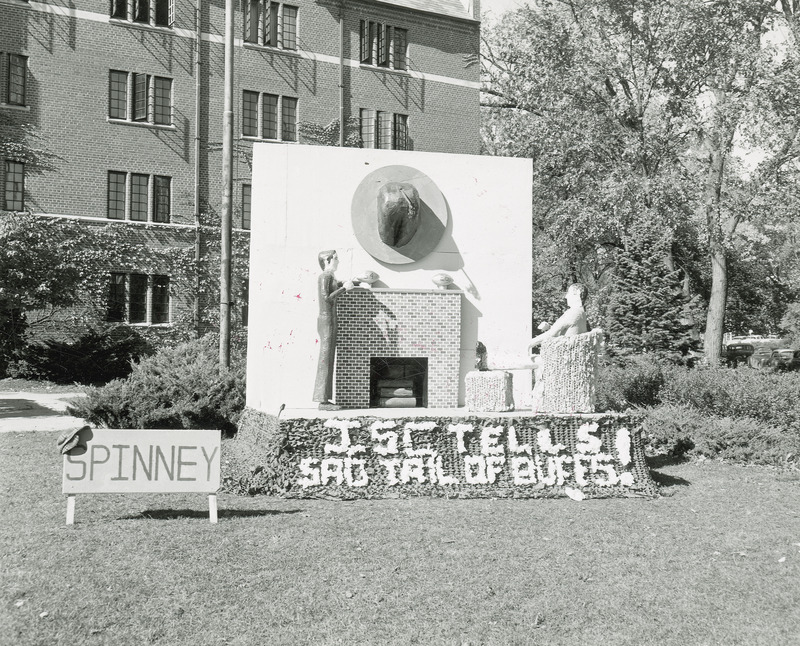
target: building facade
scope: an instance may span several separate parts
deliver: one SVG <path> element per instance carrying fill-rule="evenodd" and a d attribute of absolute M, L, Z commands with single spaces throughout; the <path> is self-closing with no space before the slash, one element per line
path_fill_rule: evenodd
<path fill-rule="evenodd" d="M 0 1 L 0 115 L 6 122 L 35 125 L 55 158 L 53 171 L 36 174 L 26 168 L 26 160 L 8 154 L 0 162 L 0 210 L 24 211 L 99 225 L 117 223 L 124 238 L 146 245 L 194 250 L 199 260 L 204 251 L 199 232 L 203 214 L 218 211 L 222 192 L 225 0 L 59 0 L 55 2 Z M 245 237 L 250 223 L 250 161 L 253 141 L 268 141 L 280 146 L 306 142 L 310 132 L 345 122 L 348 145 L 476 154 L 479 146 L 479 6 L 476 0 L 290 0 L 234 0 L 234 225 Z M 108 268 L 108 302 L 103 305 L 106 321 L 165 327 L 189 313 L 197 296 L 162 268 L 122 266 Z M 336 127 L 327 129 L 336 144 Z"/>

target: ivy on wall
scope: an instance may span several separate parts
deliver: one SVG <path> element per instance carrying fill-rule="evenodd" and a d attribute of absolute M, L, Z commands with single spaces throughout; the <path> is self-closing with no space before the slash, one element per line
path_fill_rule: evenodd
<path fill-rule="evenodd" d="M 219 319 L 220 235 L 219 215 L 209 207 L 202 215 L 198 229 L 180 229 L 155 225 L 114 222 L 103 223 L 18 213 L 4 213 L 0 226 L 0 355 L 8 356 L 20 350 L 31 337 L 65 336 L 78 334 L 106 321 L 110 272 L 161 274 L 170 276 L 170 295 L 175 305 L 170 328 L 153 331 L 142 328 L 146 336 L 154 336 L 162 341 L 185 338 L 217 328 Z M 234 342 L 243 342 L 241 315 L 249 270 L 249 233 L 237 231 L 232 237 L 233 291 L 237 305 L 233 319 Z M 198 238 L 200 255 L 195 257 Z"/>

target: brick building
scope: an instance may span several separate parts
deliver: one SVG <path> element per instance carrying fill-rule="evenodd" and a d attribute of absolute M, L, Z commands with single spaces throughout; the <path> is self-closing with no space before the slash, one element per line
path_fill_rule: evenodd
<path fill-rule="evenodd" d="M 224 0 L 59 0 L 52 2 L 0 0 L 0 111 L 6 120 L 35 125 L 57 158 L 55 171 L 37 175 L 26 171 L 24 159 L 0 159 L 0 210 L 30 212 L 95 224 L 119 223 L 125 237 L 143 244 L 204 250 L 198 242 L 202 213 L 217 210 L 221 199 L 221 156 L 224 62 Z M 244 236 L 249 226 L 250 169 L 248 162 L 253 142 L 303 143 L 307 124 L 325 126 L 343 118 L 363 146 L 477 154 L 479 137 L 479 0 L 290 0 L 235 0 L 234 95 L 234 225 Z M 155 326 L 168 325 L 192 310 L 196 295 L 169 275 L 169 270 L 127 266 L 109 267 L 108 302 L 101 305 L 107 320 Z"/>

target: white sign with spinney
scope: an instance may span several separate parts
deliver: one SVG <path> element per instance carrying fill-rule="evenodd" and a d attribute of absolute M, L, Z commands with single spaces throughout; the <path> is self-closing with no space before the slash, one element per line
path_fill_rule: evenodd
<path fill-rule="evenodd" d="M 220 430 L 147 430 L 131 429 L 109 430 L 93 430 L 85 442 L 63 456 L 62 492 L 68 495 L 67 524 L 74 523 L 74 495 L 89 493 L 176 493 L 199 492 L 209 494 L 209 513 L 211 522 L 216 522 L 216 492 L 220 485 Z"/>

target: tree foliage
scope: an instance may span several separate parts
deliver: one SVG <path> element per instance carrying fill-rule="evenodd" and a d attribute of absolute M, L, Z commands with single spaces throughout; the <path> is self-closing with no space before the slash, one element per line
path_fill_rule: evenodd
<path fill-rule="evenodd" d="M 553 291 L 578 278 L 588 283 L 603 304 L 610 302 L 616 266 L 630 248 L 635 223 L 645 221 L 672 235 L 661 248 L 666 266 L 680 277 L 685 299 L 697 293 L 707 302 L 706 349 L 712 358 L 718 353 L 729 287 L 728 260 L 753 253 L 752 231 L 785 226 L 789 211 L 787 194 L 798 184 L 796 163 L 800 86 L 795 40 L 778 38 L 781 26 L 795 28 L 794 3 L 745 0 L 557 0 L 532 4 L 510 13 L 483 35 L 484 145 L 488 153 L 532 157 L 534 164 L 534 249 L 548 251 L 537 256 L 535 283 L 549 282 Z M 778 283 L 764 281 L 748 299 L 773 300 Z M 786 265 L 775 269 L 780 276 L 791 274 Z M 548 300 L 535 293 L 534 304 Z M 796 258 L 783 257 L 787 264 L 796 264 Z"/>

